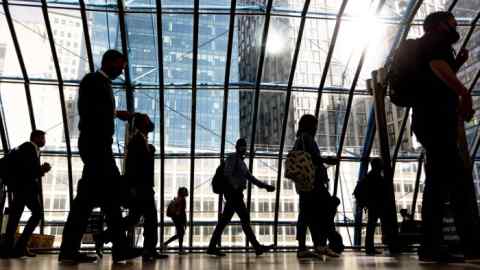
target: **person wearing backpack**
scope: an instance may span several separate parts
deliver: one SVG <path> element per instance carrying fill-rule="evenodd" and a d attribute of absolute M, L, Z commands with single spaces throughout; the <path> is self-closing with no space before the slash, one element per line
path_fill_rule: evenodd
<path fill-rule="evenodd" d="M 386 217 L 384 205 L 386 201 L 388 201 L 386 194 L 388 194 L 383 172 L 383 161 L 379 158 L 373 158 L 371 161 L 371 171 L 368 172 L 364 179 L 360 180 L 363 182 L 363 187 L 361 191 L 362 195 L 361 197 L 363 201 L 359 205 L 363 206 L 367 211 L 368 215 L 365 240 L 365 250 L 367 255 L 372 256 L 380 254 L 382 253 L 374 248 L 374 237 L 377 221 L 380 219 L 382 227 L 382 231 L 386 233 L 390 231 L 384 228 L 389 225 L 385 223 Z"/>
<path fill-rule="evenodd" d="M 170 203 L 167 208 L 167 216 L 171 218 L 174 224 L 176 230 L 176 234 L 166 241 L 162 246 L 166 247 L 171 243 L 176 240 L 178 240 L 179 246 L 179 255 L 183 255 L 186 254 L 183 249 L 183 241 L 187 224 L 186 207 L 186 198 L 188 195 L 188 189 L 185 187 L 178 188 L 177 197 L 173 199 Z"/>
<path fill-rule="evenodd" d="M 225 161 L 223 173 L 225 177 L 226 183 L 223 192 L 226 203 L 222 214 L 220 220 L 214 230 L 207 250 L 207 254 L 220 257 L 226 255 L 218 249 L 217 245 L 219 242 L 223 231 L 228 224 L 235 213 L 239 216 L 242 228 L 245 233 L 248 240 L 252 245 L 257 256 L 261 255 L 271 249 L 274 246 L 265 246 L 260 244 L 256 238 L 250 224 L 250 219 L 248 211 L 243 198 L 243 191 L 246 189 L 248 181 L 260 188 L 267 190 L 269 192 L 273 192 L 276 187 L 262 182 L 252 175 L 243 161 L 247 152 L 247 143 L 245 139 L 241 138 L 236 143 L 236 152 L 230 155 Z"/>
<path fill-rule="evenodd" d="M 35 130 L 31 132 L 30 141 L 24 143 L 14 150 L 14 155 L 9 157 L 9 183 L 8 187 L 13 196 L 12 204 L 9 207 L 9 216 L 5 236 L 5 241 L 0 256 L 3 258 L 17 258 L 25 256 L 32 257 L 37 256 L 26 248 L 33 232 L 40 221 L 42 216 L 42 204 L 40 200 L 40 193 L 41 177 L 46 173 L 50 171 L 51 167 L 48 163 L 41 163 L 40 158 L 40 150 L 45 144 L 45 132 L 40 130 Z M 15 243 L 16 231 L 25 206 L 31 211 L 31 215 L 18 241 Z"/>
<path fill-rule="evenodd" d="M 312 160 L 315 172 L 313 182 L 313 186 L 310 190 L 306 190 L 297 188 L 297 192 L 299 196 L 299 211 L 297 225 L 297 240 L 299 244 L 297 254 L 297 258 L 322 257 L 325 255 L 332 257 L 337 257 L 340 255 L 326 246 L 327 239 L 331 226 L 330 213 L 332 210 L 330 206 L 332 199 L 327 189 L 328 177 L 325 164 L 329 164 L 334 165 L 338 163 L 338 160 L 334 158 L 325 158 L 321 157 L 320 151 L 315 139 L 318 122 L 315 116 L 307 114 L 301 117 L 299 121 L 299 126 L 296 134 L 297 138 L 294 145 L 293 151 L 302 150 L 310 155 Z M 315 252 L 309 251 L 306 246 L 306 239 L 307 227 L 310 231 L 315 247 Z"/>
<path fill-rule="evenodd" d="M 455 56 L 453 46 L 461 37 L 456 29 L 457 23 L 451 12 L 433 12 L 426 17 L 423 26 L 425 33 L 418 41 L 418 50 L 416 54 L 417 68 L 420 83 L 410 86 L 416 90 L 415 101 L 413 105 L 412 129 L 426 153 L 426 175 L 422 209 L 423 231 L 423 239 L 418 258 L 423 261 L 439 261 L 444 262 L 459 261 L 443 248 L 442 237 L 442 220 L 444 213 L 444 204 L 448 196 L 454 208 L 457 231 L 461 240 L 464 252 L 467 257 L 479 252 L 475 249 L 473 213 L 469 196 L 465 195 L 471 187 L 471 183 L 467 183 L 460 155 L 457 145 L 457 129 L 459 121 L 468 121 L 473 117 L 472 98 L 468 90 L 458 78 L 456 73 L 468 59 L 468 50 L 462 50 Z"/>

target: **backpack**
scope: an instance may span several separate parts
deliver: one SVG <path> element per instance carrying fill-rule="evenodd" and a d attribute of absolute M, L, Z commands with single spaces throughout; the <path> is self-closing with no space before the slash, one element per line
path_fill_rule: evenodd
<path fill-rule="evenodd" d="M 389 87 L 389 93 L 391 102 L 400 107 L 412 107 L 415 103 L 416 98 L 418 94 L 417 89 L 419 89 L 419 84 L 421 84 L 421 75 L 419 71 L 418 54 L 420 41 L 417 39 L 408 39 L 403 41 L 393 54 L 393 58 L 390 64 L 390 68 L 387 76 L 387 80 Z"/>
<path fill-rule="evenodd" d="M 219 166 L 218 166 L 212 179 L 212 189 L 215 194 L 223 194 L 226 188 L 226 180 L 224 174 L 224 170 L 225 162 L 222 161 Z"/>
<path fill-rule="evenodd" d="M 291 180 L 295 183 L 296 191 L 299 192 L 307 192 L 312 191 L 314 187 L 315 173 L 315 169 L 311 155 L 307 152 L 303 150 L 293 150 L 288 153 L 287 158 L 285 164 L 285 177 Z"/>
<path fill-rule="evenodd" d="M 166 215 L 171 218 L 176 216 L 177 214 L 177 204 L 175 199 L 174 199 L 170 201 L 167 207 Z"/>
<path fill-rule="evenodd" d="M 367 183 L 365 179 L 361 179 L 363 180 L 358 181 L 353 193 L 353 197 L 354 196 L 358 207 L 363 208 L 367 206 L 368 194 L 368 190 Z"/>
<path fill-rule="evenodd" d="M 14 165 L 15 167 L 14 160 L 17 155 L 17 149 L 15 148 L 11 150 L 7 153 L 6 153 L 4 157 L 0 158 L 0 177 L 2 180 L 2 184 L 7 186 L 8 187 L 12 184 L 10 180 L 11 177 L 12 179 L 12 174 L 15 170 Z"/>

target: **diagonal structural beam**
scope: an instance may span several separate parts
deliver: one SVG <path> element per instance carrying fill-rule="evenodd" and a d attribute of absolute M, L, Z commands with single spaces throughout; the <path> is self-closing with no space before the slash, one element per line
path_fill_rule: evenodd
<path fill-rule="evenodd" d="M 337 15 L 335 25 L 331 42 L 328 51 L 325 63 L 323 67 L 322 77 L 320 83 L 318 90 L 318 95 L 315 110 L 315 115 L 318 120 L 320 110 L 321 100 L 327 77 L 330 65 L 338 36 L 339 31 L 342 21 L 342 17 L 345 11 L 348 1 L 349 0 L 343 0 L 342 4 Z"/>
<path fill-rule="evenodd" d="M 84 39 L 85 43 L 89 67 L 90 72 L 93 72 L 95 70 L 92 51 L 89 29 L 87 17 L 86 10 L 85 0 L 79 0 L 80 10 L 84 35 Z"/>
<path fill-rule="evenodd" d="M 273 0 L 268 0 L 266 8 L 264 27 L 263 29 L 261 43 L 259 60 L 257 68 L 256 80 L 254 98 L 254 109 L 252 119 L 252 131 L 250 143 L 249 169 L 252 173 L 255 154 L 255 141 L 257 125 L 257 122 L 259 107 L 260 89 L 266 52 L 266 45 L 268 37 L 271 13 L 273 2 Z M 247 208 L 250 212 L 251 204 L 251 200 L 252 186 L 251 182 L 248 182 L 247 199 Z M 246 245 L 248 248 L 248 240 Z"/>
<path fill-rule="evenodd" d="M 225 149 L 227 128 L 228 106 L 229 89 L 230 79 L 231 64 L 233 45 L 234 41 L 235 21 L 236 0 L 231 0 L 228 35 L 225 73 L 223 89 L 224 88 L 222 119 L 221 141 L 220 152 L 220 162 L 223 162 L 225 155 Z M 223 198 L 222 194 L 219 194 L 218 199 L 218 207 L 217 220 L 220 221 L 221 214 L 222 210 Z"/>
<path fill-rule="evenodd" d="M 125 13 L 124 0 L 117 0 L 118 10 L 118 19 L 122 49 L 122 53 L 123 53 L 127 60 L 127 65 L 124 71 L 125 78 L 126 98 L 127 110 L 131 113 L 135 111 L 134 104 L 134 95 L 133 93 L 134 89 L 131 80 L 130 68 L 129 59 L 129 53 L 127 29 L 125 18 Z"/>
<path fill-rule="evenodd" d="M 197 83 L 198 53 L 199 33 L 199 0 L 194 0 L 193 28 L 193 32 L 192 73 L 192 97 L 191 112 L 192 116 L 191 121 L 191 130 L 190 173 L 190 192 L 189 231 L 189 241 L 190 251 L 192 251 L 193 240 L 194 206 L 194 191 L 195 167 L 196 123 L 196 117 Z"/>
<path fill-rule="evenodd" d="M 21 50 L 15 29 L 12 17 L 10 12 L 8 0 L 2 2 L 4 10 L 5 16 L 10 33 L 19 64 L 23 78 L 26 97 L 31 129 L 34 130 L 36 129 L 36 126 L 32 102 L 30 88 L 30 82 Z"/>
<path fill-rule="evenodd" d="M 342 153 L 346 137 L 346 134 L 352 106 L 354 94 L 356 87 L 364 62 L 366 54 L 368 50 L 369 45 L 367 40 L 367 43 L 363 49 L 362 48 L 362 53 L 358 64 L 356 70 L 349 93 L 345 115 L 344 121 L 343 123 L 342 130 L 337 153 L 337 158 L 340 158 Z M 333 195 L 336 196 L 338 188 L 338 184 L 340 169 L 341 164 L 339 163 L 335 169 L 335 173 L 334 184 Z M 385 0 L 382 0 L 378 5 L 375 12 L 375 16 L 379 14 L 385 4 Z"/>
<path fill-rule="evenodd" d="M 358 179 L 362 179 L 367 173 L 369 162 L 369 158 L 372 150 L 376 132 L 375 113 L 373 105 L 370 110 L 365 140 L 364 143 L 361 160 Z M 394 48 L 407 37 L 411 24 L 415 16 L 422 4 L 424 0 L 418 0 L 416 1 L 411 1 L 407 9 L 406 15 L 403 20 L 404 27 L 400 28 L 395 41 L 390 51 L 387 61 L 393 53 Z M 357 247 L 361 245 L 361 227 L 363 216 L 362 210 L 358 208 L 356 209 L 355 220 L 354 243 Z M 397 146 L 392 157 L 392 173 L 394 175 L 396 158 L 400 144 L 397 144 Z M 404 118 L 400 132 L 402 135 L 406 124 L 408 119 Z"/>
<path fill-rule="evenodd" d="M 165 111 L 165 103 L 164 99 L 165 91 L 164 75 L 163 70 L 163 44 L 162 9 L 162 0 L 156 0 L 156 10 L 157 22 L 156 26 L 157 36 L 157 59 L 159 67 L 158 70 L 159 87 L 160 127 L 160 196 L 160 230 L 159 239 L 160 243 L 164 243 L 164 230 L 165 220 L 164 216 L 165 208 L 165 119 L 164 115 Z"/>
<path fill-rule="evenodd" d="M 54 38 L 48 13 L 47 0 L 41 0 L 42 7 L 42 11 L 45 23 L 48 39 L 51 51 L 58 83 L 59 96 L 61 105 L 61 109 L 64 131 L 67 154 L 68 177 L 69 187 L 69 198 L 71 203 L 73 199 L 73 187 L 72 164 L 72 153 L 71 149 L 70 136 L 68 126 L 67 110 L 66 108 L 64 92 L 64 84 L 62 76 L 58 57 L 54 41 Z M 43 234 L 44 216 L 42 213 L 43 222 L 41 228 Z M 42 191 L 40 196 L 44 197 L 43 196 Z M 43 200 L 42 202 L 42 210 L 43 208 Z"/>
<path fill-rule="evenodd" d="M 278 167 L 276 187 L 275 208 L 273 232 L 274 240 L 274 246 L 277 247 L 278 237 L 278 224 L 279 216 L 280 200 L 281 182 L 282 176 L 281 174 L 283 161 L 282 163 L 284 149 L 285 145 L 285 140 L 290 107 L 293 82 L 299 54 L 302 42 L 303 35 L 306 21 L 306 17 L 310 4 L 311 0 L 306 0 L 302 11 L 300 24 L 294 52 L 292 60 L 292 64 L 287 85 L 286 96 L 285 111 L 283 120 L 282 125 L 282 130 L 280 144 L 280 148 L 278 156 Z"/>

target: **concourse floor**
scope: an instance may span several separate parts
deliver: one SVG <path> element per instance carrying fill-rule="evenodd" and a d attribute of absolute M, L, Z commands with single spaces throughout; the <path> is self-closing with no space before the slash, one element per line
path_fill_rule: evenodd
<path fill-rule="evenodd" d="M 295 253 L 287 253 L 267 254 L 258 258 L 253 254 L 246 255 L 237 253 L 228 254 L 225 258 L 216 258 L 202 254 L 184 255 L 186 256 L 171 255 L 168 259 L 159 261 L 152 263 L 143 263 L 141 259 L 137 259 L 123 264 L 111 264 L 111 258 L 108 254 L 102 259 L 95 263 L 75 265 L 58 264 L 57 255 L 40 255 L 35 258 L 8 260 L 0 260 L 0 270 L 55 270 L 59 269 L 72 270 L 104 270 L 148 269 L 189 270 L 298 270 L 311 270 L 315 269 L 330 270 L 390 269 L 398 270 L 403 269 L 413 270 L 420 269 L 433 269 L 437 270 L 448 269 L 480 269 L 480 261 L 476 261 L 462 264 L 452 264 L 446 265 L 431 263 L 419 263 L 416 256 L 403 255 L 397 258 L 383 257 L 385 256 L 369 257 L 360 253 L 346 252 L 341 258 L 335 259 L 329 259 L 325 262 L 318 260 L 298 260 Z"/>

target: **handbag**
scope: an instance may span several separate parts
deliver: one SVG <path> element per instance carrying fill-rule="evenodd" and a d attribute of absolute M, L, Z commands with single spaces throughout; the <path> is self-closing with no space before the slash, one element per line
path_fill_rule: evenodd
<path fill-rule="evenodd" d="M 307 151 L 301 150 L 292 150 L 288 153 L 285 165 L 285 177 L 291 180 L 295 183 L 296 191 L 299 192 L 309 192 L 313 190 L 314 186 L 315 172 L 315 168 L 311 156 Z M 303 149 L 305 149 L 305 147 L 302 136 Z"/>

